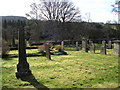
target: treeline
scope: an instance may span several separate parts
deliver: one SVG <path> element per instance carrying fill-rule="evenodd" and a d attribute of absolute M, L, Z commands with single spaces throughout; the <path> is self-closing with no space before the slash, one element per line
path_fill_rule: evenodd
<path fill-rule="evenodd" d="M 32 43 L 39 43 L 41 41 L 58 41 L 67 40 L 78 41 L 82 39 L 83 38 L 89 39 L 94 41 L 97 40 L 107 40 L 120 39 L 120 25 L 116 24 L 108 24 L 96 23 L 78 22 L 62 22 L 49 20 L 49 21 L 31 20 L 20 20 L 16 21 L 12 20 L 6 21 L 8 20 L 4 20 L 2 26 L 3 24 L 3 28 L 2 35 L 3 39 L 7 41 L 9 44 L 10 45 L 14 47 L 18 42 L 18 30 L 21 26 L 24 27 L 25 31 L 25 37 L 27 42 Z"/>

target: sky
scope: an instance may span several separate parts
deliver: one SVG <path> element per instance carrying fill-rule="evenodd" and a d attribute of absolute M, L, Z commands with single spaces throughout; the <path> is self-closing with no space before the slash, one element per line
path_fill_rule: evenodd
<path fill-rule="evenodd" d="M 115 3 L 115 0 L 70 0 L 73 1 L 74 5 L 79 8 L 82 16 L 82 18 L 84 21 L 88 19 L 86 18 L 89 12 L 90 17 L 93 23 L 94 22 L 104 22 L 104 23 L 108 21 L 109 20 L 117 20 L 117 15 L 116 15 L 113 13 L 111 13 L 112 9 L 112 6 L 111 5 Z M 29 12 L 31 10 L 30 5 L 31 4 L 35 1 L 38 1 L 36 0 L 1 0 L 0 3 L 0 16 L 23 16 L 27 17 L 26 16 L 25 14 Z"/>

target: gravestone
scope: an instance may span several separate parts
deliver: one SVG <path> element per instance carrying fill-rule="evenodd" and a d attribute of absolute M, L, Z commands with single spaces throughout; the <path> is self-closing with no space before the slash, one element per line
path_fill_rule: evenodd
<path fill-rule="evenodd" d="M 106 54 L 106 41 L 102 41 L 101 52 L 101 54 Z"/>
<path fill-rule="evenodd" d="M 93 42 L 94 41 L 89 41 L 90 48 L 90 52 L 93 53 L 95 53 L 95 46 Z"/>
<path fill-rule="evenodd" d="M 93 42 L 94 41 L 89 40 L 89 46 L 91 46 Z"/>
<path fill-rule="evenodd" d="M 120 40 L 113 41 L 114 43 L 114 48 L 113 53 L 115 56 L 119 56 L 120 58 Z"/>
<path fill-rule="evenodd" d="M 76 51 L 79 51 L 78 44 L 78 42 L 76 42 Z"/>
<path fill-rule="evenodd" d="M 88 52 L 87 47 L 87 41 L 88 40 L 84 39 L 82 41 L 82 51 L 84 52 Z"/>
<path fill-rule="evenodd" d="M 64 50 L 64 40 L 63 42 L 62 40 L 61 45 L 62 50 Z"/>
<path fill-rule="evenodd" d="M 49 43 L 45 43 L 44 45 L 46 53 L 46 55 L 47 59 L 51 60 L 50 47 Z"/>
<path fill-rule="evenodd" d="M 108 49 L 112 49 L 112 41 L 110 39 L 108 42 Z"/>
<path fill-rule="evenodd" d="M 26 76 L 32 75 L 31 74 L 31 70 L 29 68 L 29 63 L 27 62 L 26 53 L 26 48 L 25 50 L 26 47 L 25 42 L 24 29 L 25 28 L 21 27 L 19 29 L 18 35 L 19 41 L 18 50 L 18 54 L 19 54 L 17 68 L 16 76 L 19 80 L 19 78 L 22 79 Z"/>

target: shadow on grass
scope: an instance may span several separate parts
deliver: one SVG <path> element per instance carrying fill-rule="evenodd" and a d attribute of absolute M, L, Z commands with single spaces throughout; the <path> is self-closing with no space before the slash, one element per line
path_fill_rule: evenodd
<path fill-rule="evenodd" d="M 43 89 L 46 90 L 51 90 L 45 86 L 36 80 L 36 79 L 32 73 L 30 76 L 27 76 L 21 79 L 22 81 L 26 81 L 30 83 L 30 85 L 32 85 L 39 90 Z"/>
<path fill-rule="evenodd" d="M 22 79 L 20 80 L 28 82 L 31 84 L 21 84 L 18 86 L 24 86 L 33 85 L 35 89 L 36 87 L 37 90 L 50 90 L 50 89 L 42 84 L 36 80 L 36 79 L 33 75 L 32 73 L 31 75 L 24 77 L 26 76 L 22 77 Z M 25 88 L 27 89 L 23 88 L 10 88 L 6 86 L 4 86 L 3 85 L 2 90 L 20 90 L 25 89 L 26 90 L 26 89 L 29 90 L 29 89 L 32 90 L 30 89 L 35 90 L 31 88 Z"/>
<path fill-rule="evenodd" d="M 9 54 L 2 58 L 4 60 L 9 60 L 7 59 L 11 60 L 11 58 L 18 58 L 18 54 Z M 45 56 L 45 54 L 43 53 L 35 53 L 31 54 L 26 54 L 27 57 L 36 57 L 41 56 Z"/>
<path fill-rule="evenodd" d="M 27 57 L 33 57 L 46 56 L 46 53 L 42 52 L 43 53 L 40 52 L 38 53 L 26 54 Z M 18 54 L 9 54 L 7 55 L 3 58 L 1 59 L 6 60 L 13 60 L 10 58 L 18 58 Z M 52 55 L 68 55 L 66 52 L 62 51 L 60 52 L 54 52 L 50 54 Z"/>

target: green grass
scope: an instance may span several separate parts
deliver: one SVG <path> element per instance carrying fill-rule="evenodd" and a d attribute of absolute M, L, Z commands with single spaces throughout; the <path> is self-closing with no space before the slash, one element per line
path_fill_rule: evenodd
<path fill-rule="evenodd" d="M 114 88 L 118 87 L 118 57 L 112 55 L 112 50 L 108 50 L 107 49 L 108 53 L 107 55 L 103 55 L 99 54 L 99 51 L 97 51 L 97 54 L 88 53 L 84 53 L 80 51 L 67 51 L 68 55 L 59 55 L 61 56 L 52 55 L 52 59 L 51 61 L 46 59 L 46 57 L 42 56 L 31 57 L 27 57 L 32 73 L 38 82 L 44 85 L 49 88 Z M 35 87 L 28 82 L 22 81 L 18 79 L 16 79 L 15 75 L 16 69 L 16 65 L 18 62 L 18 58 L 10 58 L 7 60 L 2 60 L 2 86 L 5 88 L 33 88 Z M 36 53 L 38 52 L 37 49 L 32 49 L 34 50 L 27 50 L 27 53 Z M 12 50 L 14 51 L 10 51 L 9 54 L 17 54 L 17 50 Z"/>

